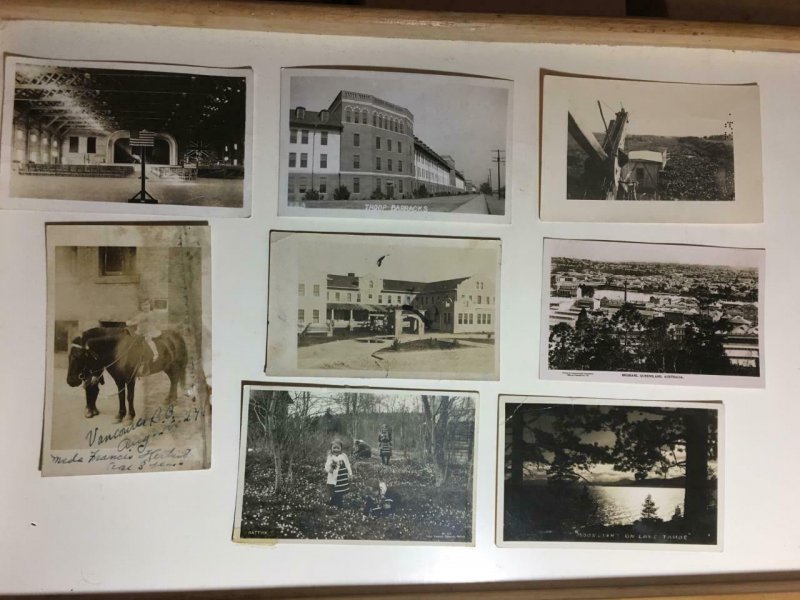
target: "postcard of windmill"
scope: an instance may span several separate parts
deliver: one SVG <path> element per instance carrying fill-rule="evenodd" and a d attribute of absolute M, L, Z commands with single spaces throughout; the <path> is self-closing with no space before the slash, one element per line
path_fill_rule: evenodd
<path fill-rule="evenodd" d="M 266 374 L 334 376 L 367 376 L 450 379 L 497 379 L 499 371 L 500 240 L 409 236 L 313 233 L 273 231 L 270 238 L 269 308 Z"/>
<path fill-rule="evenodd" d="M 540 216 L 547 221 L 754 223 L 763 221 L 759 88 L 756 84 L 726 85 L 640 81 L 548 74 L 543 74 Z"/>
<path fill-rule="evenodd" d="M 210 468 L 211 431 L 211 279 L 209 229 L 207 225 L 79 225 L 55 224 L 47 226 L 47 360 L 45 417 L 41 467 L 43 476 L 128 473 Z"/>

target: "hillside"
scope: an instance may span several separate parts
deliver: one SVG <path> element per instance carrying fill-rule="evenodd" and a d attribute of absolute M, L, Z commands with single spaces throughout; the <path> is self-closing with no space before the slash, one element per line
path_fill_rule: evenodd
<path fill-rule="evenodd" d="M 735 200 L 733 140 L 717 136 L 703 138 L 642 135 L 627 135 L 625 148 L 628 152 L 639 150 L 667 151 L 668 159 L 666 167 L 659 175 L 659 200 Z M 582 180 L 586 155 L 577 143 L 568 136 L 567 165 L 567 198 L 585 198 L 585 186 Z M 603 133 L 596 133 L 598 140 L 602 143 Z"/>

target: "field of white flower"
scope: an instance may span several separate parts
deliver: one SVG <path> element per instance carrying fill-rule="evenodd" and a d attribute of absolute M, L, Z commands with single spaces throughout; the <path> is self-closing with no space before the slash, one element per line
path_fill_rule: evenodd
<path fill-rule="evenodd" d="M 354 474 L 350 492 L 346 495 L 341 509 L 327 505 L 328 497 L 322 464 L 294 466 L 291 481 L 285 481 L 276 492 L 274 470 L 270 456 L 265 452 L 253 452 L 247 456 L 241 527 L 242 538 L 401 541 L 467 543 L 472 542 L 472 478 L 464 466 L 451 468 L 448 480 L 440 487 L 436 487 L 433 468 L 410 458 L 395 458 L 389 466 L 382 465 L 377 457 L 352 462 Z M 374 478 L 384 481 L 398 498 L 394 514 L 384 517 L 362 518 L 365 484 Z"/>

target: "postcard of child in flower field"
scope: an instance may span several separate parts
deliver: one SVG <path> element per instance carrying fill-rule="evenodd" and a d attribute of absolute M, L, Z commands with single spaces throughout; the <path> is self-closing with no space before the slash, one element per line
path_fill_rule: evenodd
<path fill-rule="evenodd" d="M 294 540 L 367 541 L 473 544 L 473 459 L 477 394 L 446 392 L 257 386 L 245 386 L 246 416 L 243 420 L 238 499 L 234 537 L 235 541 Z"/>

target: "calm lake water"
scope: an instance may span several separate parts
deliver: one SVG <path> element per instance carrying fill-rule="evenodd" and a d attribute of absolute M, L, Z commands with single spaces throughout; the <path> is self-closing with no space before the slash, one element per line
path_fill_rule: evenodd
<path fill-rule="evenodd" d="M 669 520 L 674 513 L 676 506 L 680 506 L 683 513 L 684 493 L 684 488 L 660 488 L 609 486 L 588 486 L 589 492 L 599 505 L 601 513 L 605 518 L 608 525 L 620 524 L 624 525 L 629 524 L 640 518 L 643 504 L 648 494 L 651 495 L 657 509 L 658 516 L 664 520 Z"/>

